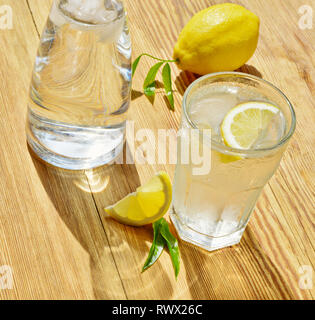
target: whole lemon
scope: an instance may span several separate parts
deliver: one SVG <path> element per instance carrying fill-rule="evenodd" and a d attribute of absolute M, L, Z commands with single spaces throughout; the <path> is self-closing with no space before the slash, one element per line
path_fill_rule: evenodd
<path fill-rule="evenodd" d="M 177 59 L 177 63 L 180 69 L 190 71 L 202 75 L 214 72 L 235 70 L 245 64 L 254 53 L 257 46 L 259 33 L 259 18 L 253 13 L 238 4 L 226 3 L 212 6 L 199 12 L 189 21 L 180 34 L 174 49 L 173 58 Z"/>

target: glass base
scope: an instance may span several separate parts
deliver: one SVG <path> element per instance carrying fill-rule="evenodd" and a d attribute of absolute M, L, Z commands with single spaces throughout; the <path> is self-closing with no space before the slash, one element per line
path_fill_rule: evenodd
<path fill-rule="evenodd" d="M 61 168 L 71 170 L 85 170 L 94 168 L 102 166 L 106 164 L 112 163 L 119 155 L 123 149 L 123 144 L 114 150 L 110 153 L 94 159 L 80 159 L 64 157 L 57 154 L 52 153 L 50 150 L 43 148 L 44 147 L 28 137 L 27 141 L 29 145 L 39 158 L 52 165 Z"/>
<path fill-rule="evenodd" d="M 187 226 L 182 223 L 180 219 L 176 213 L 174 207 L 169 215 L 175 227 L 180 238 L 184 241 L 191 243 L 204 249 L 208 251 L 213 251 L 222 248 L 234 245 L 239 243 L 245 229 L 245 226 L 237 231 L 232 233 L 225 236 L 213 237 L 200 233 Z"/>
<path fill-rule="evenodd" d="M 125 140 L 125 128 L 124 124 L 116 128 L 98 128 L 68 125 L 55 122 L 36 116 L 30 111 L 27 126 L 27 141 L 32 150 L 43 160 L 57 167 L 72 170 L 81 170 L 95 168 L 112 162 L 122 153 Z"/>

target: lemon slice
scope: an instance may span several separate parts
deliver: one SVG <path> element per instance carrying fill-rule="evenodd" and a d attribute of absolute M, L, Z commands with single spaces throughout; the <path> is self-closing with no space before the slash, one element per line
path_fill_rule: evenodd
<path fill-rule="evenodd" d="M 120 222 L 128 225 L 139 226 L 145 225 L 153 222 L 164 216 L 168 210 L 170 206 L 172 198 L 172 187 L 170 179 L 167 173 L 163 172 L 159 172 L 148 182 L 144 185 L 137 188 L 136 192 L 130 194 L 115 204 L 105 208 L 105 211 L 112 217 Z"/>
<path fill-rule="evenodd" d="M 275 115 L 281 112 L 279 108 L 271 104 L 264 102 L 258 102 L 254 101 L 240 104 L 231 109 L 226 115 L 221 125 L 221 133 L 226 145 L 233 148 L 244 149 L 250 149 L 268 127 L 269 123 L 273 119 Z"/>

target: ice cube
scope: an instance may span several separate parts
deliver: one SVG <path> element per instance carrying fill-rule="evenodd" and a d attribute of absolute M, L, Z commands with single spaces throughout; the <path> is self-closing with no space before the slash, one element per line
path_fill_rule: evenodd
<path fill-rule="evenodd" d="M 280 111 L 273 116 L 273 117 L 268 124 L 261 132 L 259 136 L 255 142 L 252 146 L 252 148 L 254 148 L 258 149 L 271 147 L 279 142 L 283 136 L 285 132 L 285 123 L 286 125 L 284 114 Z"/>
<path fill-rule="evenodd" d="M 189 115 L 192 121 L 198 126 L 203 127 L 210 126 L 212 130 L 213 137 L 220 136 L 220 125 L 224 118 L 227 112 L 237 104 L 237 97 L 235 94 L 227 92 L 209 92 L 204 98 L 200 99 L 197 98 L 192 101 L 189 111 Z"/>
<path fill-rule="evenodd" d="M 63 7 L 63 11 L 64 10 L 70 13 L 79 20 L 92 23 L 104 23 L 112 21 L 116 19 L 118 13 L 114 6 L 105 7 L 106 2 L 104 6 L 104 1 L 98 0 L 68 0 Z"/>
<path fill-rule="evenodd" d="M 86 32 L 93 32 L 97 35 L 100 42 L 106 43 L 118 41 L 123 30 L 125 19 L 124 15 L 119 15 L 120 8 L 113 6 L 108 8 L 104 5 L 104 1 L 96 0 L 70 0 L 63 5 L 60 9 L 54 1 L 49 18 L 58 27 L 68 23 L 74 29 Z"/>

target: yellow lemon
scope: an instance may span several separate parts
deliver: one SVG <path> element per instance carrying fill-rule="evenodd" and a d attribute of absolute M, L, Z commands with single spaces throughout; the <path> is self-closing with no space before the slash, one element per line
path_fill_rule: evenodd
<path fill-rule="evenodd" d="M 104 209 L 106 212 L 115 219 L 124 224 L 136 226 L 140 226 L 154 222 L 164 216 L 167 212 L 170 206 L 172 198 L 172 187 L 170 179 L 167 173 L 163 172 L 159 172 L 144 185 L 136 189 L 136 192 L 130 194 L 115 204 Z"/>
<path fill-rule="evenodd" d="M 212 6 L 199 12 L 189 21 L 180 34 L 174 49 L 173 58 L 177 59 L 179 68 L 202 75 L 214 72 L 223 71 L 231 71 L 237 69 L 247 62 L 254 52 L 257 46 L 259 33 L 259 18 L 253 13 L 238 4 L 226 3 Z"/>

